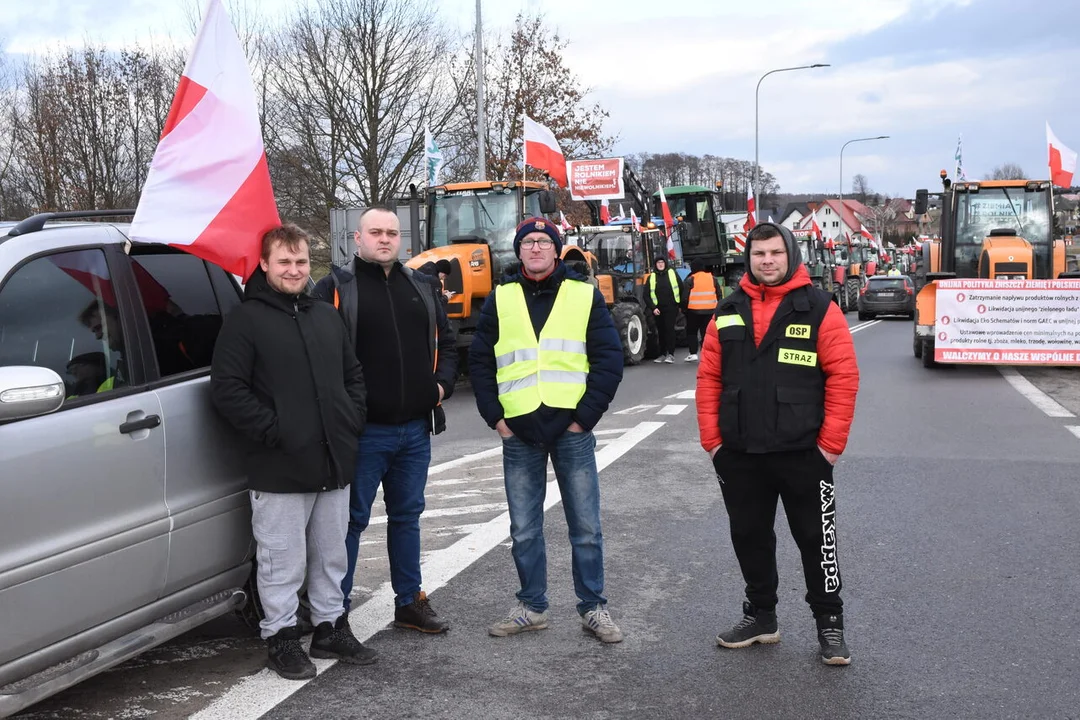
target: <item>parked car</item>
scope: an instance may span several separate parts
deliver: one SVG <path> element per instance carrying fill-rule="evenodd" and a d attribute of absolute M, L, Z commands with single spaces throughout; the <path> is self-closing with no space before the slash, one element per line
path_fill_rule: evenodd
<path fill-rule="evenodd" d="M 914 285 L 910 277 L 905 275 L 893 276 L 879 276 L 870 277 L 865 285 L 861 288 L 857 303 L 858 320 L 870 320 L 879 315 L 903 315 L 914 319 L 915 307 L 915 298 Z"/>
<path fill-rule="evenodd" d="M 0 503 L 0 717 L 13 713 L 246 603 L 254 549 L 241 443 L 212 409 L 209 394 L 209 365 L 222 318 L 242 301 L 238 284 L 221 268 L 169 247 L 128 242 L 127 225 L 102 222 L 54 222 L 68 213 L 39 215 L 0 230 Z"/>

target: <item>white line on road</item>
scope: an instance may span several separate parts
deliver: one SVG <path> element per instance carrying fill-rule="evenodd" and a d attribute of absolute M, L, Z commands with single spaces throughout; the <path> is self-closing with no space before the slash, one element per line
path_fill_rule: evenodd
<path fill-rule="evenodd" d="M 428 518 L 474 514 L 484 512 L 489 512 L 493 510 L 497 510 L 505 507 L 505 503 L 490 503 L 485 504 L 425 510 L 422 517 Z M 369 525 L 378 525 L 387 523 L 387 516 L 381 515 L 379 516 L 372 516 L 369 521 Z"/>
<path fill-rule="evenodd" d="M 284 680 L 269 670 L 265 668 L 258 674 L 244 678 L 206 708 L 192 716 L 192 720 L 226 720 L 259 718 L 306 685 L 310 680 L 300 681 Z M 434 592 L 485 554 L 505 541 L 509 535 L 509 513 L 504 512 L 446 548 L 432 552 L 422 566 L 425 590 L 429 593 Z M 365 641 L 391 623 L 393 619 L 394 592 L 388 582 L 380 586 L 370 599 L 350 612 L 350 624 L 358 640 Z M 597 470 L 602 471 L 665 424 L 661 422 L 642 422 L 596 453 Z M 545 511 L 561 500 L 556 481 L 550 481 L 546 489 Z M 337 661 L 314 659 L 319 675 L 333 666 Z M 472 460 L 496 453 L 485 451 L 466 457 Z M 451 461 L 442 465 L 456 467 L 466 462 Z"/>
<path fill-rule="evenodd" d="M 1020 374 L 1015 368 L 1008 366 L 996 366 L 999 371 L 1009 384 L 1045 414 L 1051 417 L 1076 417 L 1073 413 L 1058 403 Z"/>
<path fill-rule="evenodd" d="M 673 416 L 679 414 L 686 409 L 687 405 L 666 405 L 656 412 L 657 415 L 669 415 Z"/>
<path fill-rule="evenodd" d="M 659 405 L 645 404 L 643 405 L 638 405 L 614 412 L 613 415 L 630 415 L 642 413 L 654 408 L 659 407 Z"/>
<path fill-rule="evenodd" d="M 859 324 L 850 328 L 850 332 L 853 334 L 878 324 L 883 321 L 879 319 L 866 322 Z"/>
<path fill-rule="evenodd" d="M 666 396 L 665 399 L 674 400 L 690 400 L 695 398 L 695 390 L 691 388 L 690 390 L 682 391 L 681 392 Z"/>
<path fill-rule="evenodd" d="M 1067 431 L 1068 430 L 1080 440 L 1080 426 L 1066 426 Z"/>

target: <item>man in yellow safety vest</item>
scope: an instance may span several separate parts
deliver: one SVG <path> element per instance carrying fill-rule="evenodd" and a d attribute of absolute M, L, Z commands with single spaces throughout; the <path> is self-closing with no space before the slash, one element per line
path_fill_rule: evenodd
<path fill-rule="evenodd" d="M 600 291 L 559 260 L 562 241 L 554 222 L 535 216 L 518 225 L 513 247 L 522 264 L 519 272 L 506 278 L 486 300 L 469 353 L 470 376 L 478 408 L 485 421 L 502 436 L 504 481 L 511 524 L 512 552 L 521 586 L 514 609 L 488 629 L 491 635 L 501 637 L 548 627 L 548 608 L 543 508 L 549 456 L 558 482 L 570 536 L 574 583 L 582 626 L 606 644 L 622 641 L 622 634 L 608 612 L 604 595 L 603 548 L 599 509 L 599 486 L 592 429 L 611 403 L 622 377 L 623 354 L 620 339 Z"/>
<path fill-rule="evenodd" d="M 654 362 L 673 363 L 676 337 L 676 322 L 684 294 L 681 282 L 675 270 L 668 266 L 667 260 L 662 256 L 656 258 L 653 272 L 648 276 L 647 287 L 645 294 L 646 309 L 654 315 L 658 336 L 660 353 Z"/>

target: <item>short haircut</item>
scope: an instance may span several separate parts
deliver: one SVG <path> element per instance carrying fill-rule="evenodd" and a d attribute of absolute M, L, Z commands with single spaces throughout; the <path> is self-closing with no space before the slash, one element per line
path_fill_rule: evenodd
<path fill-rule="evenodd" d="M 747 236 L 746 240 L 748 245 L 754 241 L 768 239 L 775 237 L 783 237 L 782 234 L 776 226 L 769 224 L 762 224 L 754 227 Z"/>
<path fill-rule="evenodd" d="M 89 327 L 92 316 L 96 313 L 103 317 L 108 315 L 114 318 L 119 318 L 118 310 L 110 305 L 104 303 L 104 311 L 102 311 L 102 304 L 97 298 L 93 298 L 81 312 L 78 319 L 85 326 Z"/>
<path fill-rule="evenodd" d="M 285 223 L 266 232 L 262 237 L 261 256 L 262 260 L 268 260 L 274 245 L 281 244 L 291 252 L 299 252 L 302 246 L 310 247 L 310 238 L 306 231 L 293 223 Z"/>
<path fill-rule="evenodd" d="M 378 205 L 373 205 L 366 208 L 362 211 L 358 219 L 357 226 L 357 230 L 361 229 L 363 222 L 363 218 L 371 212 L 379 211 L 389 213 L 397 217 L 397 212 L 396 208 L 382 204 L 376 204 Z"/>

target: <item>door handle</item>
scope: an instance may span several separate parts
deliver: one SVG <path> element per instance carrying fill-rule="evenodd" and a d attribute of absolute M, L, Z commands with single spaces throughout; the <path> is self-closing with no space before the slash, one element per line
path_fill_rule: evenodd
<path fill-rule="evenodd" d="M 119 427 L 120 433 L 127 434 L 144 429 L 151 429 L 161 424 L 161 420 L 158 415 L 153 414 L 138 420 L 130 421 L 123 423 Z"/>

